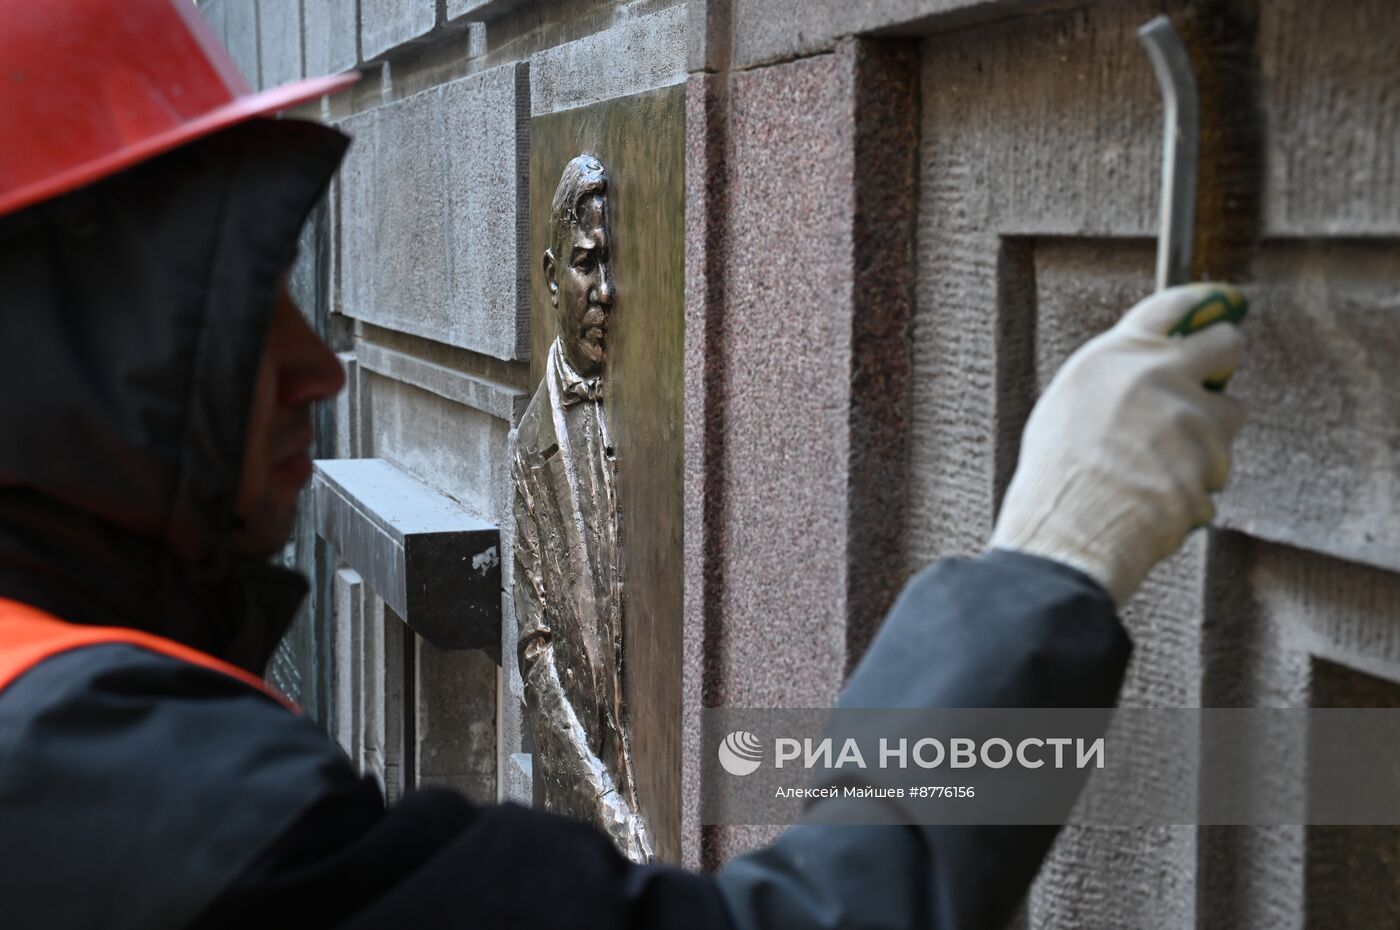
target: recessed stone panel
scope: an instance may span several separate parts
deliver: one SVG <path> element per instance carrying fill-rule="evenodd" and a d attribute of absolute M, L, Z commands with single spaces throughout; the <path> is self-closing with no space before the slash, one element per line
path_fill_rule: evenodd
<path fill-rule="evenodd" d="M 341 174 L 340 312 L 374 324 L 505 359 L 522 358 L 527 351 L 526 298 L 519 265 L 522 234 L 516 212 L 523 195 L 525 143 L 521 133 L 523 113 L 517 109 L 526 72 L 524 64 L 504 66 L 454 81 L 347 119 L 342 128 L 357 138 Z"/>

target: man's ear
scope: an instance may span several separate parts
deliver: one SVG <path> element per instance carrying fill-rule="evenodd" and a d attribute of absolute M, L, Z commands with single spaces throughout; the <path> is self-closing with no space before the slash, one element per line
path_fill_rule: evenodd
<path fill-rule="evenodd" d="M 543 270 L 545 275 L 545 279 L 551 296 L 551 303 L 557 307 L 557 296 L 558 286 L 555 274 L 556 263 L 552 251 L 547 249 L 544 254 L 543 259 Z"/>

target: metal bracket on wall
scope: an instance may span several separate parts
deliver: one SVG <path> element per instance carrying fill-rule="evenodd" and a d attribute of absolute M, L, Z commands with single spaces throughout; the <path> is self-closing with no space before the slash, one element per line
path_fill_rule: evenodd
<path fill-rule="evenodd" d="M 502 594 L 499 528 L 470 514 L 453 500 L 382 459 L 316 460 L 312 485 L 316 531 L 386 604 L 413 630 L 438 649 L 484 649 L 500 660 Z"/>

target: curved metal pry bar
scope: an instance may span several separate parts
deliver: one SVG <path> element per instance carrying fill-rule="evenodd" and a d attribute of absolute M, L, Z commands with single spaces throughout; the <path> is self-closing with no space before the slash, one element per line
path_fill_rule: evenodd
<path fill-rule="evenodd" d="M 1164 15 L 1155 18 L 1140 28 L 1137 34 L 1151 61 L 1164 98 L 1164 143 L 1158 251 L 1155 287 L 1159 290 L 1189 281 L 1195 225 L 1200 121 L 1198 92 L 1191 60 L 1179 34 L 1169 18 Z"/>

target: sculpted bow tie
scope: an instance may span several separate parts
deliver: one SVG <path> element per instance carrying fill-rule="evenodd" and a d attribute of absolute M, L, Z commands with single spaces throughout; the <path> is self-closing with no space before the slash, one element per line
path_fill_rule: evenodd
<path fill-rule="evenodd" d="M 584 401 L 599 402 L 603 397 L 602 378 L 595 378 L 571 382 L 566 385 L 562 393 L 561 402 L 566 407 Z"/>

